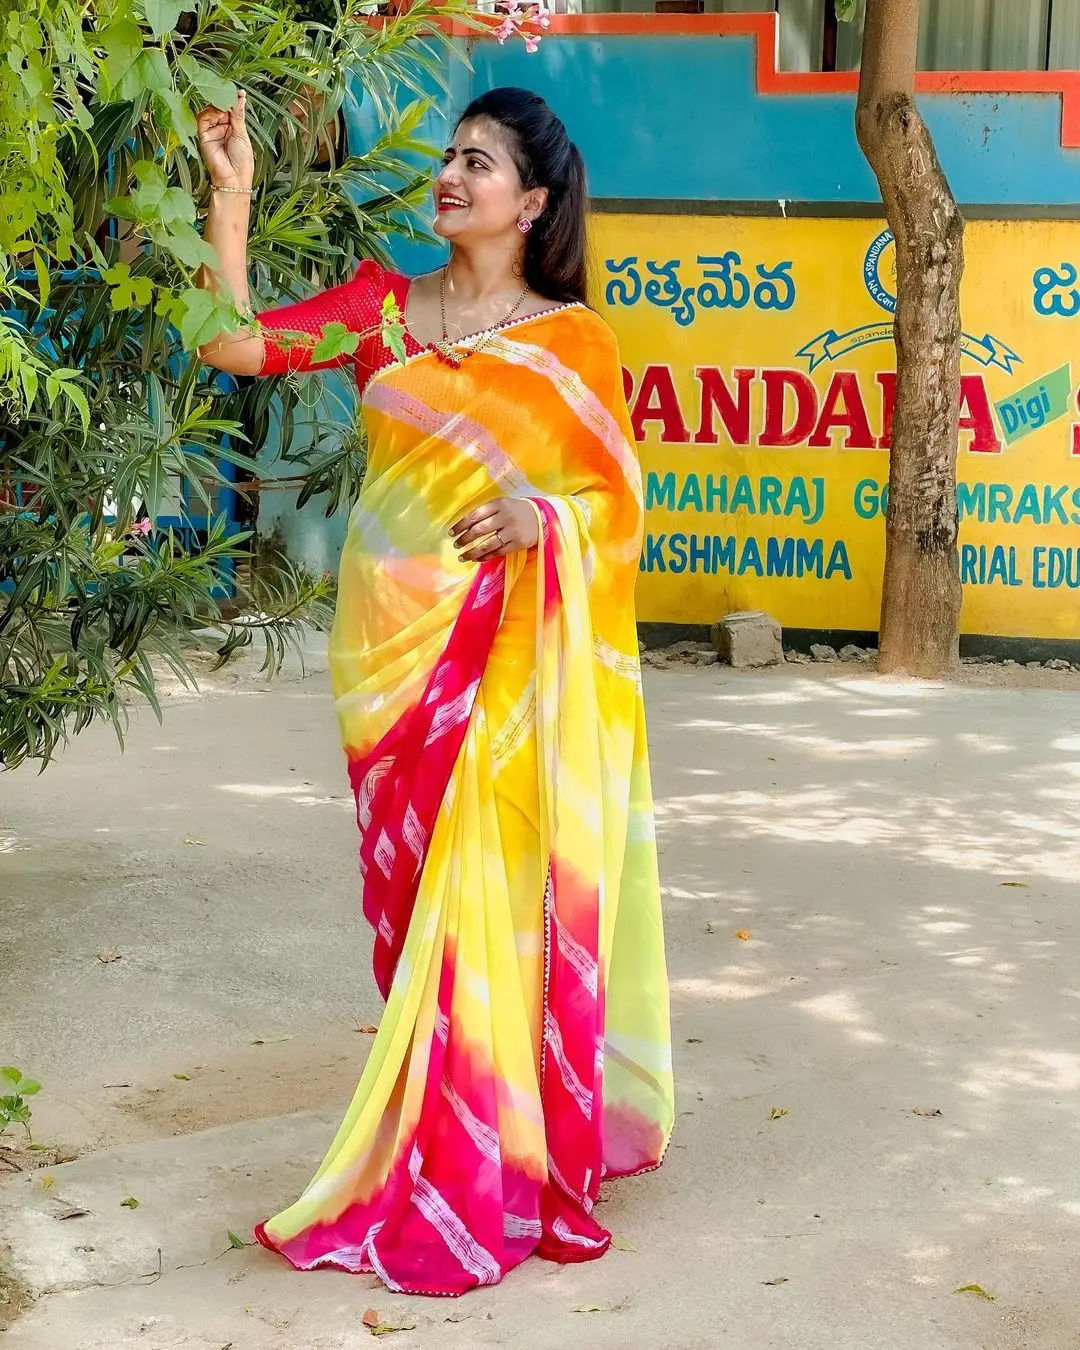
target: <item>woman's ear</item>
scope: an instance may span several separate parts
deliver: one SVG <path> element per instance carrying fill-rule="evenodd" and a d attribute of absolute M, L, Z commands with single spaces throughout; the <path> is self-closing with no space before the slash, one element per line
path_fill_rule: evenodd
<path fill-rule="evenodd" d="M 549 196 L 548 188 L 544 187 L 531 190 L 525 194 L 522 211 L 522 217 L 534 222 L 542 216 L 547 207 Z"/>

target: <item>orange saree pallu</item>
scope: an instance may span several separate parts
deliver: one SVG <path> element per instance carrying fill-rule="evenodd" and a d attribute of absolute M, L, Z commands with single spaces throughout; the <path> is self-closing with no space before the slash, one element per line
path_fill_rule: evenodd
<path fill-rule="evenodd" d="M 593 1212 L 602 1180 L 654 1168 L 664 1155 L 673 1120 L 667 989 L 650 784 L 633 599 L 643 520 L 640 478 L 614 337 L 586 306 L 572 305 L 502 326 L 456 369 L 406 336 L 406 361 L 392 362 L 378 337 L 363 340 L 355 356 L 370 449 L 367 476 L 350 518 L 330 649 L 332 681 L 357 808 L 364 912 L 375 931 L 374 970 L 387 1005 L 354 1099 L 319 1171 L 298 1202 L 257 1229 L 259 1240 L 297 1266 L 376 1272 L 390 1289 L 451 1296 L 496 1280 L 532 1253 L 564 1263 L 598 1257 L 611 1240 Z M 261 317 L 274 329 L 312 333 L 334 318 L 359 331 L 369 329 L 389 288 L 404 307 L 408 282 L 368 263 L 349 285 Z M 478 564 L 461 563 L 448 528 L 470 510 L 501 495 L 530 501 L 541 533 L 537 549 Z M 301 348 L 268 343 L 266 373 L 310 367 Z"/>

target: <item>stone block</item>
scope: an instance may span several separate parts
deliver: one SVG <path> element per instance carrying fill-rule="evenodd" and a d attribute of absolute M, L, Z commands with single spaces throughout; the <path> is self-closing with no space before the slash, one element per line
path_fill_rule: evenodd
<path fill-rule="evenodd" d="M 745 611 L 729 614 L 713 626 L 712 637 L 720 660 L 735 668 L 756 668 L 780 664 L 784 659 L 781 639 L 782 635 L 781 624 L 762 611 Z"/>
<path fill-rule="evenodd" d="M 843 662 L 856 662 L 863 659 L 863 650 L 854 644 L 848 644 L 839 650 L 839 659 Z"/>
<path fill-rule="evenodd" d="M 811 644 L 810 651 L 812 657 L 815 662 L 835 662 L 839 659 L 838 654 L 834 648 L 828 645 L 822 644 Z"/>

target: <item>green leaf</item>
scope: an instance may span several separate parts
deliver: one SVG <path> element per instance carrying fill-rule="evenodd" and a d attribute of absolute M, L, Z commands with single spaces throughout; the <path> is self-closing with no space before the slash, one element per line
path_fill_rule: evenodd
<path fill-rule="evenodd" d="M 186 74 L 192 85 L 205 100 L 207 104 L 222 110 L 233 108 L 236 104 L 238 96 L 236 85 L 202 64 L 192 55 L 186 53 L 179 58 L 178 66 Z"/>
<path fill-rule="evenodd" d="M 21 1070 L 13 1066 L 0 1067 L 0 1078 L 8 1082 L 16 1085 L 20 1083 L 22 1079 L 22 1074 Z"/>
<path fill-rule="evenodd" d="M 25 1079 L 20 1082 L 18 1090 L 20 1095 L 26 1097 L 35 1096 L 42 1090 L 42 1086 L 39 1082 L 29 1079 Z"/>
<path fill-rule="evenodd" d="M 173 1075 L 174 1079 L 185 1081 L 190 1081 L 190 1076 L 185 1073 L 174 1073 Z"/>
<path fill-rule="evenodd" d="M 171 128 L 178 139 L 194 153 L 196 146 L 195 138 L 197 133 L 197 126 L 195 118 L 186 102 L 176 90 L 171 87 L 158 96 L 158 106 L 164 123 Z"/>
<path fill-rule="evenodd" d="M 118 89 L 143 51 L 143 32 L 132 19 L 115 19 L 101 32 L 99 40 L 106 53 L 102 68 L 107 88 Z"/>
<path fill-rule="evenodd" d="M 173 31 L 181 13 L 189 12 L 195 7 L 187 0 L 144 0 L 144 11 L 147 21 L 156 39 L 160 39 Z"/>
<path fill-rule="evenodd" d="M 141 84 L 141 92 L 149 92 L 164 96 L 173 91 L 172 75 L 164 52 L 156 48 L 147 48 L 142 53 L 134 69 Z"/>
<path fill-rule="evenodd" d="M 150 231 L 153 239 L 171 252 L 182 263 L 191 269 L 204 264 L 214 265 L 218 261 L 217 254 L 212 245 L 206 242 L 194 227 L 188 224 L 184 224 L 167 229 Z"/>
<path fill-rule="evenodd" d="M 379 1337 L 405 1331 L 410 1331 L 416 1328 L 417 1324 L 413 1323 L 394 1324 L 382 1322 L 371 1328 L 371 1335 Z"/>
<path fill-rule="evenodd" d="M 614 1310 L 613 1305 L 609 1304 L 585 1304 L 575 1306 L 572 1310 L 573 1312 L 586 1314 L 610 1312 Z"/>
<path fill-rule="evenodd" d="M 207 291 L 195 286 L 179 293 L 172 302 L 163 306 L 169 317 L 179 330 L 185 350 L 192 350 L 216 337 L 228 326 L 231 315 L 231 307 Z"/>
<path fill-rule="evenodd" d="M 321 337 L 313 349 L 312 360 L 318 363 L 330 361 L 340 355 L 351 355 L 356 351 L 360 338 L 359 333 L 348 330 L 346 326 L 339 322 L 331 322 L 324 326 Z"/>
<path fill-rule="evenodd" d="M 131 195 L 131 200 L 140 219 L 159 219 L 163 203 L 169 190 L 169 185 L 164 173 L 158 164 L 153 161 L 144 159 L 136 161 L 132 167 L 132 171 L 138 185 Z"/>
<path fill-rule="evenodd" d="M 246 1241 L 230 1230 L 228 1233 L 229 1244 L 231 1249 L 238 1250 L 255 1245 L 253 1241 Z"/>
<path fill-rule="evenodd" d="M 996 1295 L 977 1284 L 969 1284 L 964 1286 L 959 1287 L 953 1291 L 955 1294 L 970 1293 L 988 1301 L 996 1301 Z"/>
<path fill-rule="evenodd" d="M 638 1249 L 629 1241 L 618 1236 L 612 1237 L 612 1246 L 617 1250 L 624 1252 L 634 1252 Z"/>
<path fill-rule="evenodd" d="M 110 299 L 111 306 L 114 312 L 135 308 L 144 308 L 151 300 L 154 288 L 151 280 L 146 277 L 131 277 L 130 264 L 122 262 L 101 272 L 102 277 L 112 288 Z"/>
<path fill-rule="evenodd" d="M 837 19 L 844 21 L 849 21 L 853 19 L 857 8 L 858 0 L 835 0 L 835 10 Z"/>
<path fill-rule="evenodd" d="M 135 1197 L 129 1197 L 121 1202 L 121 1207 L 124 1207 L 133 1210 L 138 1208 L 140 1203 Z"/>

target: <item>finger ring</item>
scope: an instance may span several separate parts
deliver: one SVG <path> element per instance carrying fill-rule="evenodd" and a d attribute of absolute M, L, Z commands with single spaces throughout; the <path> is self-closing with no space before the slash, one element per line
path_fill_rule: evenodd
<path fill-rule="evenodd" d="M 501 530 L 496 530 L 496 537 L 498 540 L 500 547 L 505 547 L 505 542 L 502 537 Z"/>

